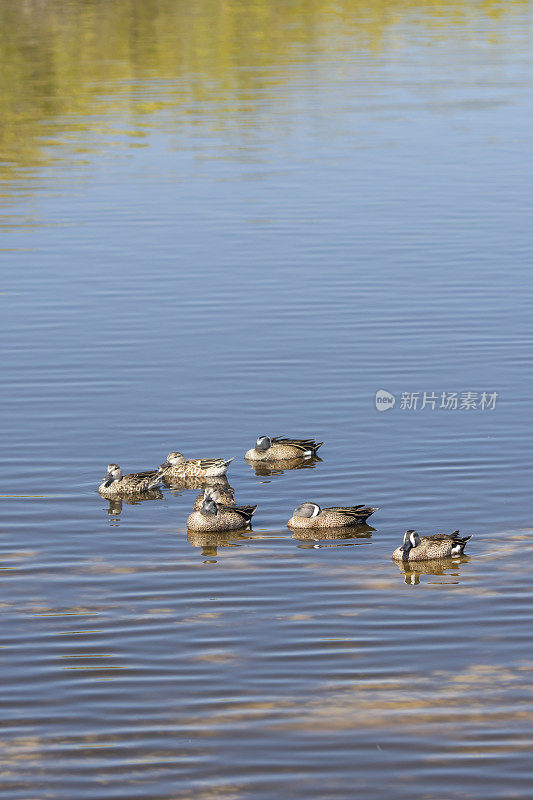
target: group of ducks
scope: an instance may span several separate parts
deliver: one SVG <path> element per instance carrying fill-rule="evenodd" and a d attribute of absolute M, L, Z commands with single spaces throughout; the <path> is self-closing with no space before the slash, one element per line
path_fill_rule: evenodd
<path fill-rule="evenodd" d="M 214 533 L 249 529 L 256 506 L 236 506 L 232 488 L 224 483 L 226 471 L 233 459 L 186 459 L 181 452 L 172 451 L 158 469 L 124 475 L 117 464 L 108 465 L 107 473 L 99 489 L 100 495 L 111 500 L 132 497 L 142 498 L 164 483 L 194 479 L 208 483 L 196 499 L 193 510 L 187 520 L 187 528 L 192 531 Z M 315 457 L 323 442 L 317 442 L 313 439 L 293 439 L 282 437 L 260 436 L 253 447 L 243 456 L 252 465 L 266 464 L 280 468 L 294 468 Z M 346 528 L 363 524 L 378 508 L 363 505 L 322 508 L 314 502 L 303 502 L 294 511 L 287 524 L 292 529 L 325 529 Z M 408 561 L 436 560 L 461 555 L 471 536 L 460 536 L 458 532 L 421 537 L 411 528 L 405 532 L 403 542 L 391 555 L 395 560 Z"/>

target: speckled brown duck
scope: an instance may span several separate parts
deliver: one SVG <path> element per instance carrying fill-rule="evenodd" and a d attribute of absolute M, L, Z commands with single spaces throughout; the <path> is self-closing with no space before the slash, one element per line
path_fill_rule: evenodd
<path fill-rule="evenodd" d="M 300 459 L 311 458 L 316 455 L 318 449 L 324 442 L 317 442 L 313 439 L 293 439 L 282 437 L 277 437 L 259 436 L 254 447 L 246 452 L 245 459 L 254 462 L 275 462 L 290 461 L 296 459 Z"/>
<path fill-rule="evenodd" d="M 415 530 L 410 529 L 405 532 L 403 543 L 392 554 L 393 559 L 404 561 L 421 561 L 442 559 L 463 554 L 467 542 L 471 539 L 471 535 L 463 537 L 459 536 L 459 529 L 449 534 L 437 534 L 421 538 Z"/>
<path fill-rule="evenodd" d="M 207 478 L 219 477 L 225 475 L 228 465 L 234 460 L 233 458 L 226 460 L 218 458 L 204 459 L 191 459 L 187 460 L 181 452 L 177 451 L 172 451 L 168 455 L 165 461 L 160 465 L 159 472 L 168 479 L 182 479 L 186 477 Z"/>
<path fill-rule="evenodd" d="M 365 522 L 378 508 L 361 505 L 345 507 L 337 507 L 321 508 L 318 504 L 311 502 L 304 502 L 295 509 L 287 524 L 291 528 L 314 529 L 344 527 L 357 525 Z"/>
<path fill-rule="evenodd" d="M 149 493 L 162 481 L 158 471 L 153 470 L 123 475 L 120 467 L 116 464 L 109 464 L 107 468 L 107 473 L 98 490 L 101 496 L 108 498 L 113 498 L 141 496 Z"/>
<path fill-rule="evenodd" d="M 200 510 L 194 511 L 190 514 L 187 520 L 187 528 L 192 531 L 213 532 L 218 532 L 249 529 L 251 524 L 251 519 L 257 507 L 258 506 L 229 507 L 221 506 L 209 498 L 204 501 Z"/>
<path fill-rule="evenodd" d="M 197 497 L 194 504 L 194 510 L 200 510 L 203 504 L 206 499 L 211 499 L 217 504 L 227 507 L 235 507 L 234 490 L 228 486 L 220 486 L 214 485 L 205 487 L 203 492 L 200 493 Z"/>

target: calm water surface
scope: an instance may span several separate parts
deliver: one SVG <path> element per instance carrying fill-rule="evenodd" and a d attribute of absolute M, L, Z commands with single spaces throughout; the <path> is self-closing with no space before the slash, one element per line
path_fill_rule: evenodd
<path fill-rule="evenodd" d="M 0 563 L 2 726 L 0 756 L 4 792 L 12 800 L 229 800 L 399 798 L 502 800 L 531 797 L 533 720 L 531 432 L 532 342 L 531 212 L 532 2 L 315 1 L 190 2 L 0 1 L 0 200 L 3 412 Z M 187 533 L 185 523 L 196 493 L 183 487 L 138 504 L 104 502 L 95 490 L 110 460 L 133 472 L 159 463 L 172 448 L 192 456 L 237 456 L 228 473 L 239 502 L 259 504 L 252 533 L 213 537 Z M 380 506 L 370 528 L 348 539 L 294 539 L 285 524 L 296 504 L 306 498 L 327 505 L 362 502 Z M 326 442 L 314 468 L 258 475 L 241 457 L 259 433 L 313 436 Z M 403 570 L 389 558 L 408 526 L 425 533 L 458 529 L 475 534 L 464 559 Z M 440 409 L 442 392 L 498 393 L 494 409 Z M 396 407 L 379 414 L 373 398 L 380 388 L 396 394 Z M 401 393 L 420 393 L 417 410 L 402 408 Z M 439 399 L 420 409 L 424 391 Z"/>

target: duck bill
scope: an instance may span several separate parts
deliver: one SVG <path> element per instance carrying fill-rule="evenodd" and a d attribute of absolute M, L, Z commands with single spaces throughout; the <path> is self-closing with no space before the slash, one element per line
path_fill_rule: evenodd
<path fill-rule="evenodd" d="M 159 467 L 160 472 L 162 470 L 168 469 L 171 466 L 168 460 L 164 461 Z"/>

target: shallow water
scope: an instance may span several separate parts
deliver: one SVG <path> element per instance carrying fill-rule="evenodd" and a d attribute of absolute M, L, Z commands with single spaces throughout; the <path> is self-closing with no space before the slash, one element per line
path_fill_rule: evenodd
<path fill-rule="evenodd" d="M 68 800 L 339 798 L 530 798 L 533 726 L 530 457 L 532 319 L 530 158 L 533 67 L 531 2 L 213 2 L 27 2 L 0 2 L 0 142 L 4 428 L 1 501 L 2 718 L 0 759 L 6 793 L 13 800 L 47 797 Z M 193 456 L 237 457 L 227 473 L 239 502 L 259 504 L 252 532 L 213 537 L 187 533 L 185 524 L 198 490 L 165 490 L 162 498 L 136 504 L 104 502 L 95 490 L 110 460 L 133 472 L 159 464 L 172 448 Z M 364 502 L 381 508 L 352 539 L 294 539 L 285 522 L 304 498 L 331 505 Z M 315 437 L 325 443 L 313 468 L 258 475 L 241 457 L 260 433 Z M 423 533 L 459 529 L 474 536 L 463 559 L 402 570 L 389 556 L 411 526 Z M 395 408 L 378 413 L 374 396 L 381 388 L 396 395 Z M 417 409 L 402 408 L 402 393 L 419 393 Z M 443 393 L 458 392 L 458 408 L 441 408 Z M 476 393 L 474 409 L 461 408 L 467 392 Z"/>

